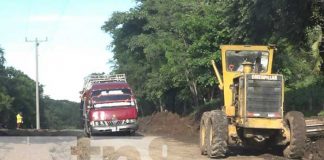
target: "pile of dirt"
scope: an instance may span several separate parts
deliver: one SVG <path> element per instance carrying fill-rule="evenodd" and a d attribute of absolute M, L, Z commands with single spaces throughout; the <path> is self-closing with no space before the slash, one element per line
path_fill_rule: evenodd
<path fill-rule="evenodd" d="M 315 141 L 309 142 L 307 146 L 306 147 L 306 151 L 304 155 L 304 159 L 309 160 L 323 160 L 324 158 L 324 139 L 322 138 L 323 139 L 318 139 Z"/>
<path fill-rule="evenodd" d="M 198 134 L 199 124 L 195 121 L 193 117 L 182 117 L 177 114 L 169 112 L 157 112 L 159 113 L 155 113 L 150 116 L 139 118 L 139 132 L 150 134 L 151 134 L 176 137 L 188 138 L 197 137 L 198 139 Z"/>

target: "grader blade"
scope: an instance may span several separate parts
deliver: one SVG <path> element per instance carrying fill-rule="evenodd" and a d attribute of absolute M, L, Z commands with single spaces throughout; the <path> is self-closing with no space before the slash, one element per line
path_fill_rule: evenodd
<path fill-rule="evenodd" d="M 310 117 L 312 118 L 307 118 L 305 119 L 306 127 L 306 133 L 309 137 L 324 136 L 324 117 Z"/>

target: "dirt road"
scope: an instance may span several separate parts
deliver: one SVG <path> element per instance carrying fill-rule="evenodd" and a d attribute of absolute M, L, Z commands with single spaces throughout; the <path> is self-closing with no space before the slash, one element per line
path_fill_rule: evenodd
<path fill-rule="evenodd" d="M 209 158 L 200 154 L 198 143 L 194 143 L 196 142 L 191 140 L 184 141 L 177 138 L 170 138 L 158 136 L 144 135 L 137 135 L 139 136 L 131 137 L 119 138 L 115 139 L 116 137 L 109 139 L 98 137 L 93 137 L 90 141 L 92 146 L 94 145 L 103 147 L 102 156 L 103 154 L 103 159 L 115 159 L 122 158 L 134 160 L 198 160 L 208 160 Z M 278 156 L 267 154 L 259 155 L 255 155 L 261 153 L 253 153 L 250 155 L 239 155 L 237 152 L 224 159 L 233 160 L 252 160 L 275 159 L 284 159 Z M 114 152 L 104 150 L 106 144 L 113 144 L 113 149 L 111 147 L 107 147 L 106 149 L 110 150 L 114 150 Z M 80 141 L 87 141 L 90 139 L 84 139 Z"/>
<path fill-rule="evenodd" d="M 205 156 L 201 156 L 199 152 L 199 148 L 195 139 L 185 139 L 178 137 L 170 137 L 138 134 L 134 136 L 100 135 L 89 138 L 79 136 L 82 134 L 82 130 L 58 131 L 49 131 L 37 132 L 20 130 L 22 131 L 8 131 L 6 136 L 0 136 L 0 160 L 19 160 L 17 159 L 31 160 L 39 159 L 44 160 L 70 160 L 74 159 L 83 160 L 91 159 L 98 160 L 121 160 L 125 159 L 132 160 L 159 160 L 163 159 L 178 160 L 202 160 L 209 159 Z M 239 155 L 238 152 L 226 158 L 231 160 L 242 159 L 256 160 L 269 159 L 280 159 L 280 157 L 264 154 L 255 153 L 255 155 Z M 22 134 L 26 134 L 30 136 L 22 136 Z M 13 133 L 17 135 L 19 136 L 13 136 Z M 61 136 L 63 132 L 65 136 Z"/>
<path fill-rule="evenodd" d="M 37 159 L 42 160 L 124 160 L 192 160 L 207 160 L 207 157 L 200 155 L 198 139 L 198 125 L 187 117 L 183 118 L 175 114 L 169 113 L 159 113 L 152 116 L 139 119 L 140 127 L 139 131 L 135 136 L 117 135 L 97 135 L 90 138 L 84 137 L 82 130 L 43 130 L 39 131 L 31 130 L 10 130 L 0 129 L 0 160 L 33 160 Z M 258 151 L 254 150 L 244 150 L 241 148 L 233 148 L 225 159 L 234 160 L 284 160 L 281 151 L 269 150 Z M 306 160 L 324 160 L 324 139 L 316 139 L 309 142 L 306 148 L 306 152 L 303 159 Z"/>
<path fill-rule="evenodd" d="M 71 154 L 77 155 L 77 159 L 82 160 L 93 159 L 116 160 L 120 159 L 137 160 L 208 160 L 209 158 L 200 154 L 197 138 L 190 138 L 166 136 L 157 136 L 139 133 L 135 136 L 95 136 L 90 138 L 84 137 L 78 139 L 76 147 L 72 147 Z M 231 152 L 223 159 L 232 160 L 285 160 L 281 150 L 258 150 L 260 151 L 238 148 L 231 148 Z M 324 139 L 320 139 L 309 143 L 306 149 L 304 160 L 322 160 L 324 151 Z"/>

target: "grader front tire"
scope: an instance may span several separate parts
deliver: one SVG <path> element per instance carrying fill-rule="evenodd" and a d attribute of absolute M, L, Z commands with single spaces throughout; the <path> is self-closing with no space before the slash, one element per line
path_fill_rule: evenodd
<path fill-rule="evenodd" d="M 286 122 L 289 127 L 291 136 L 289 145 L 284 149 L 284 153 L 283 151 L 285 157 L 291 159 L 297 159 L 302 158 L 303 155 L 305 150 L 306 138 L 306 126 L 304 118 L 304 115 L 300 112 L 295 111 L 291 111 L 286 114 L 285 119 Z"/>
<path fill-rule="evenodd" d="M 220 110 L 215 110 L 210 113 L 210 118 L 208 122 L 207 129 L 207 137 L 208 141 L 207 146 L 207 153 L 210 158 L 218 158 L 226 156 L 226 153 L 228 149 L 227 145 L 228 135 L 228 125 L 227 118 L 224 112 Z"/>
<path fill-rule="evenodd" d="M 206 134 L 207 136 L 206 130 L 207 132 L 207 127 L 208 119 L 210 118 L 209 115 L 210 112 L 204 112 L 201 119 L 200 124 L 200 150 L 202 155 L 206 155 L 207 153 L 207 138 Z"/>

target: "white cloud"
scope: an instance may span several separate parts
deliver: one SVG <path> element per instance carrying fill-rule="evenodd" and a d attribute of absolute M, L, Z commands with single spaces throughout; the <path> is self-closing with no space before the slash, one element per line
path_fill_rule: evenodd
<path fill-rule="evenodd" d="M 40 70 L 40 83 L 45 82 L 45 94 L 51 95 L 57 99 L 67 99 L 75 101 L 79 101 L 79 93 L 82 89 L 83 82 L 83 78 L 89 74 L 95 72 L 109 72 L 109 68 L 106 64 L 108 61 L 108 53 L 103 50 L 91 48 L 92 47 L 66 48 L 56 48 L 52 51 L 51 51 L 40 57 L 39 72 Z"/>
<path fill-rule="evenodd" d="M 107 19 L 107 17 L 105 16 L 96 16 L 78 15 L 68 15 L 60 16 L 56 14 L 50 14 L 48 15 L 34 15 L 30 16 L 27 20 L 27 22 L 32 23 L 67 23 L 65 22 L 72 23 L 80 23 L 97 22 L 102 22 L 103 19 Z"/>
<path fill-rule="evenodd" d="M 66 99 L 79 102 L 79 93 L 82 89 L 83 82 L 83 78 L 89 74 L 95 72 L 111 72 L 107 64 L 107 63 L 112 56 L 113 55 L 103 48 L 96 48 L 92 46 L 69 46 L 69 44 L 62 45 L 56 45 L 52 49 L 48 49 L 50 42 L 40 45 L 39 50 L 39 82 L 44 85 L 44 94 L 56 99 Z M 26 43 L 19 44 L 7 45 L 6 56 L 7 62 L 7 66 L 15 66 L 15 68 L 21 70 L 35 80 L 35 50 L 34 45 Z"/>
<path fill-rule="evenodd" d="M 24 42 L 25 37 L 31 40 L 35 38 L 43 39 L 48 36 L 48 42 L 41 43 L 39 47 L 39 82 L 44 85 L 44 93 L 55 99 L 66 99 L 79 102 L 79 92 L 82 88 L 84 77 L 93 72 L 109 72 L 110 70 L 108 63 L 113 54 L 106 50 L 106 46 L 111 42 L 112 38 L 101 30 L 101 27 L 104 23 L 115 10 L 126 10 L 135 4 L 134 2 L 125 1 L 121 2 L 113 1 L 101 1 L 96 3 L 75 1 L 73 0 L 68 2 L 65 7 L 53 0 L 53 5 L 49 5 L 44 7 L 36 7 L 32 4 L 26 3 L 30 5 L 29 8 L 23 5 L 26 11 L 14 12 L 18 14 L 9 18 L 5 18 L 2 27 L 4 32 L 0 38 L 0 43 L 5 50 L 5 56 L 7 60 L 7 66 L 13 66 L 27 74 L 30 78 L 35 79 L 35 44 Z M 8 15 L 12 13 L 12 9 L 9 9 Z"/>
<path fill-rule="evenodd" d="M 50 22 L 57 21 L 59 20 L 59 16 L 57 15 L 32 15 L 34 16 L 31 16 L 28 18 L 28 22 Z"/>

